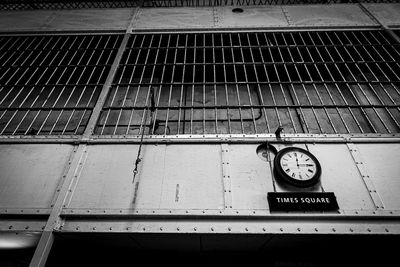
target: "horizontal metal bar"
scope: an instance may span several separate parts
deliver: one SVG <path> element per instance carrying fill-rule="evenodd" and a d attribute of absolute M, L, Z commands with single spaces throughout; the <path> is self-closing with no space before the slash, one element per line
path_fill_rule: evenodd
<path fill-rule="evenodd" d="M 353 104 L 355 105 L 349 104 L 345 105 L 340 104 L 332 105 L 331 104 L 325 105 L 307 105 L 309 104 L 301 105 L 292 105 L 294 104 L 286 105 L 249 105 L 244 104 L 240 105 L 219 105 L 213 106 L 215 105 L 199 106 L 201 105 L 193 106 L 154 106 L 154 109 L 170 109 L 174 110 L 181 109 L 237 109 L 242 108 L 240 109 L 262 108 L 270 109 L 279 108 L 305 108 L 303 109 L 312 108 L 318 109 L 325 108 L 387 108 L 385 107 L 392 108 L 396 108 L 400 107 L 400 104 L 385 104 L 387 105 L 379 104 L 369 104 L 371 105 L 363 104 Z M 104 106 L 102 110 L 140 110 L 147 109 L 147 106 L 127 106 L 123 107 L 119 106 Z M 4 108 L 0 108 L 1 111 Z"/>

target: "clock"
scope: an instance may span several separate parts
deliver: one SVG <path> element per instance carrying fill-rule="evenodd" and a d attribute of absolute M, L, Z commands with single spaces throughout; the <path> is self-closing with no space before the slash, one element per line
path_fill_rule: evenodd
<path fill-rule="evenodd" d="M 308 151 L 300 148 L 294 147 L 288 147 L 279 151 L 274 160 L 274 171 L 276 176 L 286 182 L 292 185 L 299 187 L 309 187 L 315 185 L 319 180 L 321 173 L 321 168 L 320 164 L 314 155 Z"/>

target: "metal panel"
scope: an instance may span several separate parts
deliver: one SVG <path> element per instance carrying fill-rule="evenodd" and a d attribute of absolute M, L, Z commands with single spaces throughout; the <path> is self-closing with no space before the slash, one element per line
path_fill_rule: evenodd
<path fill-rule="evenodd" d="M 234 7 L 222 7 L 216 8 L 217 15 L 216 26 L 220 28 L 230 28 L 259 27 L 270 27 L 289 26 L 289 25 L 281 6 L 269 6 L 265 7 L 255 6 L 249 6 L 247 7 L 239 7 L 244 11 L 240 12 L 233 12 Z"/>
<path fill-rule="evenodd" d="M 248 209 L 252 210 L 257 209 L 268 209 L 267 192 L 274 192 L 271 170 L 269 163 L 258 157 L 256 151 L 258 145 L 229 145 L 229 164 L 231 180 L 232 196 L 233 209 Z"/>
<path fill-rule="evenodd" d="M 54 19 L 55 13 L 54 11 L 39 10 L 34 12 L 30 11 L 4 11 L 0 12 L 0 31 L 4 32 L 13 31 L 19 31 L 26 30 L 24 31 L 35 30 L 37 31 L 45 29 L 48 22 Z"/>
<path fill-rule="evenodd" d="M 49 208 L 53 199 L 57 186 L 66 167 L 68 159 L 74 146 L 66 145 L 52 145 L 48 144 L 36 145 L 0 145 L 0 208 Z"/>
<path fill-rule="evenodd" d="M 49 11 L 44 10 L 38 11 L 16 11 L 0 12 L 0 31 L 4 32 L 25 31 L 44 31 L 73 30 L 77 31 L 90 30 L 99 30 L 103 31 L 108 30 L 126 30 L 130 22 L 134 9 L 126 8 L 121 8 L 117 9 L 100 9 L 66 10 Z"/>
<path fill-rule="evenodd" d="M 375 209 L 373 202 L 352 158 L 350 153 L 346 145 L 332 144 L 320 144 L 316 145 L 308 145 L 309 151 L 315 155 L 319 161 L 322 169 L 321 182 L 323 189 L 328 192 L 334 192 L 341 210 L 354 210 Z"/>
<path fill-rule="evenodd" d="M 340 5 L 299 5 L 287 6 L 281 7 L 286 11 L 287 19 L 289 20 L 289 24 L 297 26 L 350 26 L 369 26 L 378 25 L 368 17 L 357 5 L 347 4 L 342 4 Z"/>
<path fill-rule="evenodd" d="M 213 8 L 206 7 L 196 8 L 192 8 L 160 8 L 154 9 L 150 8 L 144 9 L 140 9 L 134 19 L 132 26 L 133 30 L 148 29 L 179 29 L 206 28 L 210 28 L 214 27 Z"/>
<path fill-rule="evenodd" d="M 223 199 L 221 157 L 220 146 L 202 145 L 182 145 L 168 146 L 162 145 L 158 146 L 145 145 L 142 149 L 142 160 L 138 169 L 138 176 L 133 184 L 133 171 L 138 149 L 138 145 L 97 145 L 88 147 L 88 157 L 82 171 L 68 207 L 73 208 L 102 209 L 130 209 L 134 208 L 165 209 L 217 209 L 223 207 Z"/>
<path fill-rule="evenodd" d="M 382 23 L 388 26 L 399 26 L 400 24 L 400 5 L 399 3 L 395 4 L 369 4 L 365 3 L 367 4 L 363 4 L 373 15 L 375 17 Z"/>
<path fill-rule="evenodd" d="M 143 133 L 157 135 L 230 134 L 251 134 L 272 133 L 281 125 L 286 133 L 395 133 L 400 131 L 399 92 L 399 45 L 384 31 L 369 31 L 272 32 L 148 34 L 136 34 L 131 36 L 94 133 L 104 135 L 133 135 Z M 151 118 L 148 124 L 148 111 L 150 104 Z"/>
<path fill-rule="evenodd" d="M 400 210 L 400 181 L 399 177 L 400 173 L 400 166 L 399 162 L 400 156 L 400 144 L 394 144 L 388 145 L 380 144 L 356 144 L 361 155 L 364 166 L 366 168 L 378 194 L 382 198 L 383 204 L 385 209 L 394 210 Z"/>

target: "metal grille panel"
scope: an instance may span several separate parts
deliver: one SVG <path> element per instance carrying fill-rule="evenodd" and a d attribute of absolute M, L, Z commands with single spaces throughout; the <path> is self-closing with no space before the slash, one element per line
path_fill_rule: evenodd
<path fill-rule="evenodd" d="M 0 135 L 51 135 L 82 134 L 90 117 L 92 110 L 99 95 L 119 46 L 122 37 L 118 35 L 104 35 L 78 36 L 57 35 L 53 36 L 0 36 Z"/>
<path fill-rule="evenodd" d="M 399 133 L 400 115 L 399 111 L 400 91 L 400 47 L 383 31 L 332 31 L 328 32 L 236 33 L 143 34 L 132 35 L 116 75 L 111 91 L 103 108 L 95 133 L 104 135 L 115 134 L 138 134 L 142 133 L 167 135 L 178 134 L 249 134 L 272 133 L 281 125 L 286 133 Z"/>
<path fill-rule="evenodd" d="M 371 3 L 394 3 L 398 0 L 145 0 L 141 1 L 137 0 L 117 0 L 113 1 L 99 0 L 0 0 L 0 10 L 25 10 L 48 9 L 65 9 L 88 8 L 122 8 L 142 6 L 145 7 L 186 7 L 209 6 L 243 6 L 254 5 L 307 4 L 325 4 L 348 3 L 356 3 L 360 2 Z"/>

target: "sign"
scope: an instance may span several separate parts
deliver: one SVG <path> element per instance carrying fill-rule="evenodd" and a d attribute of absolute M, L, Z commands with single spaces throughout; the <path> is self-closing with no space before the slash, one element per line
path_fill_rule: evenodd
<path fill-rule="evenodd" d="M 336 211 L 339 209 L 337 201 L 335 196 L 333 192 L 269 192 L 267 196 L 268 198 L 269 206 L 271 211 L 283 211 L 281 212 L 290 211 Z"/>

